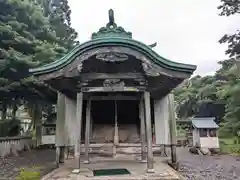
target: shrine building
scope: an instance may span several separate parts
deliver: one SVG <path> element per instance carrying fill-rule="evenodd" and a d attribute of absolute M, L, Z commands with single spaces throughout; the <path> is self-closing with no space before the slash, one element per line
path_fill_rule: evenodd
<path fill-rule="evenodd" d="M 114 19 L 113 10 L 109 10 L 109 22 L 97 32 L 92 34 L 91 40 L 78 45 L 63 57 L 49 64 L 30 70 L 31 73 L 41 81 L 47 84 L 58 93 L 57 106 L 56 135 L 56 160 L 58 163 L 63 161 L 63 155 L 66 148 L 72 147 L 74 150 L 74 156 L 79 162 L 91 163 L 91 148 L 93 145 L 102 144 L 108 145 L 112 150 L 112 157 L 116 156 L 120 147 L 133 146 L 139 146 L 141 150 L 141 162 L 147 161 L 147 172 L 154 172 L 154 164 L 153 145 L 162 145 L 170 148 L 172 163 L 177 163 L 176 150 L 176 128 L 174 104 L 173 96 L 171 92 L 176 87 L 184 80 L 190 77 L 197 67 L 194 65 L 184 64 L 171 61 L 159 55 L 153 49 L 155 45 L 147 45 L 134 39 L 131 32 L 126 31 L 123 27 L 117 25 Z M 80 156 L 81 148 L 85 156 Z M 81 163 L 79 163 L 77 168 L 80 168 Z"/>

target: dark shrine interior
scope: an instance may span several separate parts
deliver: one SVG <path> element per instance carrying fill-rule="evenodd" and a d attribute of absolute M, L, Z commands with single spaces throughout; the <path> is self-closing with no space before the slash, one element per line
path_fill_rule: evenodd
<path fill-rule="evenodd" d="M 117 114 L 117 123 L 120 124 L 138 124 L 139 122 L 139 101 L 137 100 L 116 100 L 118 101 L 110 100 L 106 100 L 104 101 L 92 101 L 92 109 L 91 113 L 94 125 L 95 124 L 110 124 L 114 126 L 115 122 L 115 110 Z"/>
<path fill-rule="evenodd" d="M 136 124 L 138 132 L 139 133 L 140 133 L 140 129 L 139 108 L 139 100 L 118 100 L 116 101 L 117 107 L 117 120 L 118 126 L 124 125 L 127 124 Z M 113 100 L 105 100 L 103 101 L 92 101 L 91 104 L 91 113 L 92 123 L 95 124 L 102 124 L 115 126 L 115 101 Z M 83 104 L 83 113 L 82 132 L 82 138 L 81 138 L 84 142 L 85 136 L 86 114 L 86 101 L 84 101 Z"/>
<path fill-rule="evenodd" d="M 140 134 L 140 127 L 139 108 L 140 100 L 92 100 L 91 103 L 91 117 L 93 125 L 95 124 L 102 125 L 109 125 L 114 126 L 115 124 L 115 111 L 117 114 L 117 122 L 119 128 L 122 125 L 131 125 L 135 124 L 137 127 L 138 134 Z M 82 129 L 82 140 L 84 141 L 85 136 L 86 114 L 86 105 L 87 103 L 85 99 L 83 102 L 83 112 L 82 116 L 83 120 Z M 151 116 L 152 126 L 154 123 L 154 114 L 153 101 L 151 98 Z"/>

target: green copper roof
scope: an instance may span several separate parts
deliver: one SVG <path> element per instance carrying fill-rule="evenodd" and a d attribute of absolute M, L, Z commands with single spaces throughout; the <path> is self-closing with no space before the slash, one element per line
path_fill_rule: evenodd
<path fill-rule="evenodd" d="M 196 66 L 194 65 L 185 64 L 174 62 L 160 56 L 149 46 L 133 39 L 132 38 L 132 33 L 126 31 L 121 27 L 117 26 L 114 20 L 113 10 L 109 10 L 109 23 L 104 27 L 100 28 L 98 32 L 92 34 L 92 38 L 91 40 L 77 46 L 73 49 L 70 52 L 60 59 L 56 61 L 38 68 L 30 69 L 33 74 L 38 75 L 52 72 L 60 69 L 64 67 L 74 61 L 76 57 L 77 57 L 83 53 L 92 49 L 101 47 L 112 46 L 116 46 L 127 47 L 135 50 L 140 52 L 160 66 L 168 69 L 187 73 L 192 74 L 195 69 L 196 71 Z"/>

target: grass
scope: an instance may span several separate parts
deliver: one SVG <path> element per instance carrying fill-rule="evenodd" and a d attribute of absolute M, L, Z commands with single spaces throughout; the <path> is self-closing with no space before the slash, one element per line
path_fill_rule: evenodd
<path fill-rule="evenodd" d="M 22 168 L 19 174 L 16 178 L 16 180 L 40 180 L 40 172 L 38 171 L 38 167 L 32 167 L 34 168 L 26 169 Z"/>
<path fill-rule="evenodd" d="M 236 143 L 238 139 L 238 137 L 233 137 L 231 138 L 220 138 L 220 146 L 221 152 L 230 154 L 234 155 L 238 155 L 239 157 L 240 153 L 240 142 Z"/>

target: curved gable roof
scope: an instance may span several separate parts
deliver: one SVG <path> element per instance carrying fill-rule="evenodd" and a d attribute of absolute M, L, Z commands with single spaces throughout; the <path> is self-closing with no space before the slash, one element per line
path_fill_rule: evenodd
<path fill-rule="evenodd" d="M 98 32 L 92 34 L 92 38 L 91 40 L 77 46 L 70 51 L 70 52 L 60 59 L 44 66 L 36 68 L 30 70 L 33 74 L 37 75 L 54 72 L 66 66 L 74 61 L 76 57 L 89 50 L 100 47 L 109 46 L 118 46 L 127 47 L 135 50 L 143 54 L 155 63 L 160 66 L 172 70 L 192 74 L 196 70 L 196 66 L 192 65 L 174 62 L 167 59 L 159 55 L 149 46 L 133 39 L 131 32 L 126 32 L 123 28 L 118 26 L 114 21 L 113 11 L 109 9 L 109 23 L 104 27 L 100 28 Z"/>

